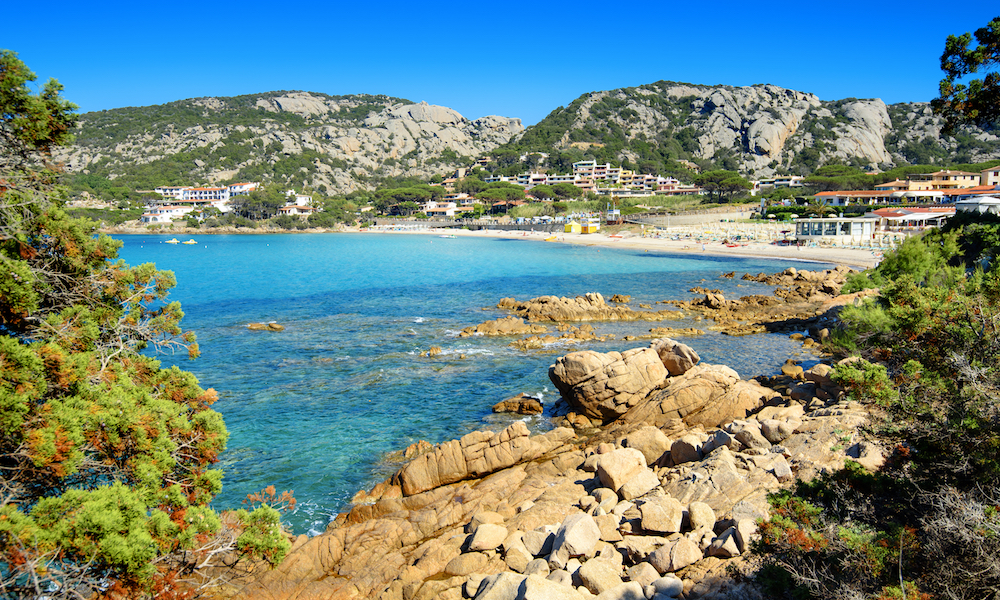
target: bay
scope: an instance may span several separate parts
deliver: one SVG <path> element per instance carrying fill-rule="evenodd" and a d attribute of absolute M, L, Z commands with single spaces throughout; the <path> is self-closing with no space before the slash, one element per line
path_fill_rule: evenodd
<path fill-rule="evenodd" d="M 492 404 L 521 392 L 541 397 L 548 409 L 557 398 L 546 372 L 557 357 L 576 349 L 621 350 L 646 344 L 620 341 L 623 334 L 644 334 L 657 323 L 597 323 L 598 334 L 613 333 L 619 340 L 558 347 L 525 353 L 508 347 L 509 338 L 457 338 L 460 329 L 506 315 L 492 307 L 503 297 L 526 299 L 544 295 L 573 296 L 591 292 L 632 295 L 632 305 L 692 297 L 691 287 L 718 288 L 729 298 L 773 291 L 770 287 L 738 280 L 741 273 L 778 272 L 793 263 L 787 261 L 648 252 L 513 239 L 376 234 L 201 235 L 196 245 L 166 244 L 167 236 L 147 235 L 118 236 L 125 242 L 119 256 L 131 264 L 150 262 L 175 273 L 178 282 L 169 299 L 181 301 L 185 314 L 183 327 L 196 332 L 203 355 L 194 362 L 170 353 L 158 356 L 165 366 L 176 365 L 195 374 L 203 386 L 220 392 L 214 408 L 223 414 L 231 438 L 219 464 L 225 473 L 223 492 L 215 500 L 216 509 L 237 508 L 247 495 L 272 484 L 279 490 L 293 490 L 299 506 L 285 521 L 295 533 L 318 533 L 348 502 L 355 492 L 385 478 L 400 465 L 394 453 L 421 439 L 435 444 L 484 427 L 498 430 L 516 417 L 491 415 Z M 703 336 L 681 340 L 695 348 L 705 362 L 730 365 L 745 378 L 776 373 L 786 358 L 801 352 L 801 345 L 778 333 L 735 338 L 708 332 Z M 248 322 L 277 321 L 286 327 L 282 332 L 249 332 Z M 525 419 L 535 431 L 550 427 L 545 416 Z M 436 358 L 420 356 L 434 345 L 443 350 Z M 699 326 L 692 321 L 670 322 L 671 327 Z M 721 279 L 720 274 L 736 270 L 734 279 Z M 828 268 L 832 265 L 809 264 L 807 268 Z"/>

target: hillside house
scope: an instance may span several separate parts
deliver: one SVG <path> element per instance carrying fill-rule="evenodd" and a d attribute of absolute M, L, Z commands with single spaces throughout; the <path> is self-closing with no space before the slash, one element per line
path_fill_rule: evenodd
<path fill-rule="evenodd" d="M 980 186 L 1000 186 L 1000 165 L 999 165 L 982 170 L 980 174 Z"/>
<path fill-rule="evenodd" d="M 321 210 L 319 208 L 305 205 L 291 204 L 287 204 L 284 206 L 279 208 L 278 211 L 280 215 L 308 216 Z"/>
<path fill-rule="evenodd" d="M 152 207 L 141 215 L 140 222 L 148 224 L 168 224 L 173 222 L 173 220 L 183 218 L 193 210 L 193 206 L 168 205 Z"/>

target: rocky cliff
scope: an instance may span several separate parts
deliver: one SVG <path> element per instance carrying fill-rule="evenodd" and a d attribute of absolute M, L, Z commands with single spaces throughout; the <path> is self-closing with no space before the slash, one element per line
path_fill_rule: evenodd
<path fill-rule="evenodd" d="M 978 162 L 1000 157 L 1000 138 L 995 133 L 967 127 L 953 137 L 941 138 L 941 120 L 932 114 L 928 102 L 887 105 L 879 99 L 823 101 L 813 94 L 767 85 L 741 87 L 696 85 L 668 82 L 659 82 L 642 86 L 585 94 L 565 108 L 561 106 L 511 145 L 521 151 L 561 152 L 576 148 L 600 160 L 626 161 L 637 167 L 645 161 L 692 160 L 704 166 L 723 167 L 763 178 L 784 171 L 807 174 L 818 166 L 833 162 L 880 168 L 923 162 Z"/>
<path fill-rule="evenodd" d="M 395 176 L 415 176 L 425 178 L 468 164 L 470 158 L 488 152 L 511 139 L 523 130 L 519 119 L 491 115 L 471 121 L 452 109 L 383 96 L 358 95 L 336 96 L 305 92 L 275 92 L 266 94 L 228 98 L 199 98 L 150 107 L 120 109 L 82 114 L 76 143 L 58 157 L 71 172 L 102 176 L 134 188 L 149 188 L 164 184 L 210 183 L 234 179 L 279 181 L 294 185 L 306 185 L 332 193 L 372 187 L 377 180 Z"/>

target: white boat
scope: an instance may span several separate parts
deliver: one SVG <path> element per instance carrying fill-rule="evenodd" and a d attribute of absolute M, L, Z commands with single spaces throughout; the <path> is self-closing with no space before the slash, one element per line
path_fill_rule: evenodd
<path fill-rule="evenodd" d="M 172 244 L 177 244 L 181 242 L 175 238 L 173 238 L 171 239 L 166 241 L 165 243 Z"/>
<path fill-rule="evenodd" d="M 453 239 L 457 238 L 457 236 L 453 234 L 444 234 L 437 236 L 440 238 Z"/>
<path fill-rule="evenodd" d="M 194 239 L 190 239 L 188 240 L 180 243 L 184 244 L 189 245 L 197 244 L 197 243 Z"/>

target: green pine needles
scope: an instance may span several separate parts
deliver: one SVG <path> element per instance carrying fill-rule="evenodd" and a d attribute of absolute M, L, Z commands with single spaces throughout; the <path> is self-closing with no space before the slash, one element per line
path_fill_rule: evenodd
<path fill-rule="evenodd" d="M 265 504 L 252 511 L 218 514 L 208 506 L 221 489 L 221 472 L 212 468 L 228 439 L 221 415 L 210 408 L 217 394 L 201 388 L 193 375 L 174 367 L 166 370 L 142 349 L 185 350 L 194 358 L 199 351 L 193 335 L 181 331 L 181 306 L 166 299 L 175 277 L 149 263 L 133 267 L 115 259 L 121 243 L 102 235 L 95 238 L 93 222 L 70 218 L 62 211 L 55 166 L 49 164 L 51 148 L 68 142 L 75 107 L 59 98 L 60 86 L 51 80 L 37 96 L 26 87 L 35 77 L 11 51 L 0 51 L 0 597 L 88 598 L 95 596 L 133 598 L 158 596 L 191 597 L 206 586 L 252 561 L 279 562 L 290 547 L 275 509 Z"/>

